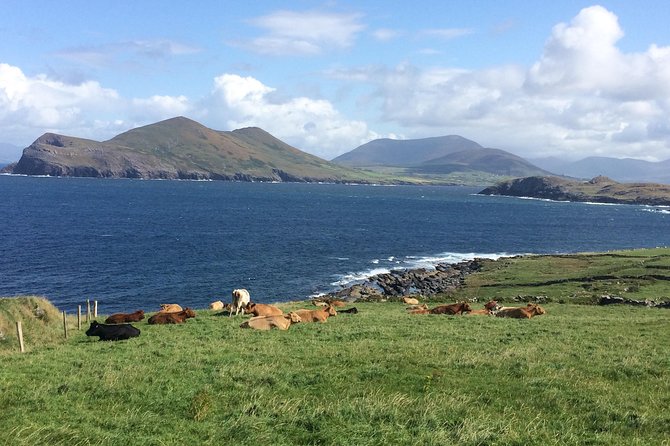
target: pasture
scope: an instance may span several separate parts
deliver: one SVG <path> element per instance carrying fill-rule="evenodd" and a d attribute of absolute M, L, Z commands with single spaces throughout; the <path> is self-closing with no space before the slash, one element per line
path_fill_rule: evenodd
<path fill-rule="evenodd" d="M 0 444 L 23 445 L 296 445 L 666 445 L 670 436 L 670 310 L 624 306 L 602 307 L 552 303 L 544 305 L 548 314 L 524 320 L 474 316 L 408 315 L 402 303 L 358 303 L 359 314 L 340 314 L 324 323 L 298 324 L 285 331 L 262 332 L 238 328 L 248 316 L 228 317 L 211 310 L 197 310 L 197 317 L 179 325 L 147 325 L 146 320 L 132 324 L 141 329 L 140 337 L 118 342 L 100 342 L 72 329 L 68 341 L 0 356 Z M 310 306 L 306 304 L 279 304 L 284 311 Z"/>

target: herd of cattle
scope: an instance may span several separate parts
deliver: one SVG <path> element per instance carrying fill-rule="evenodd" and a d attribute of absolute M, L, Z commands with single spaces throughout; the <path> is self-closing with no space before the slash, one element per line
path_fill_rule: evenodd
<path fill-rule="evenodd" d="M 345 310 L 341 308 L 348 304 L 338 300 L 315 300 L 311 303 L 320 308 L 294 310 L 285 315 L 279 307 L 268 304 L 252 303 L 248 291 L 244 289 L 237 289 L 232 291 L 232 303 L 226 305 L 221 301 L 210 303 L 210 309 L 226 311 L 230 317 L 239 313 L 252 315 L 252 317 L 240 325 L 241 328 L 249 328 L 259 330 L 269 330 L 275 328 L 286 331 L 294 323 L 323 322 L 339 313 L 359 313 L 355 306 Z M 407 309 L 408 314 L 482 315 L 486 315 L 499 317 L 528 318 L 547 313 L 544 309 L 536 304 L 530 303 L 525 307 L 503 307 L 493 300 L 486 303 L 483 309 L 473 310 L 468 302 L 463 302 L 436 306 L 430 310 L 426 304 L 419 305 L 417 298 L 403 298 L 403 303 L 410 305 Z M 103 325 L 94 320 L 86 332 L 86 336 L 98 336 L 101 341 L 129 339 L 140 335 L 140 330 L 130 324 L 144 319 L 144 310 L 139 310 L 132 313 L 119 313 L 109 316 Z M 146 320 L 150 324 L 175 324 L 184 323 L 186 319 L 196 317 L 195 312 L 189 308 L 184 309 L 177 304 L 161 304 L 161 310 Z"/>

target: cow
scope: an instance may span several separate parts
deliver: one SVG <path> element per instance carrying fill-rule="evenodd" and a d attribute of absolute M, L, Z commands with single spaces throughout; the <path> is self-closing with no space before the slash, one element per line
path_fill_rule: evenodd
<path fill-rule="evenodd" d="M 85 332 L 87 336 L 98 336 L 100 341 L 110 341 L 123 340 L 140 336 L 140 330 L 130 324 L 119 324 L 111 325 L 99 324 L 95 320 L 91 322 L 89 329 Z"/>
<path fill-rule="evenodd" d="M 174 313 L 165 313 L 161 312 L 157 313 L 149 318 L 148 321 L 149 324 L 177 324 L 184 323 L 187 318 L 192 318 L 196 317 L 195 312 L 189 308 L 187 308 L 182 311 Z"/>
<path fill-rule="evenodd" d="M 526 318 L 531 319 L 533 316 L 545 314 L 546 312 L 542 307 L 538 305 L 533 303 L 529 303 L 526 307 L 508 307 L 504 308 L 496 313 L 496 317 L 500 317 L 520 318 L 522 319 Z"/>
<path fill-rule="evenodd" d="M 329 305 L 329 306 L 323 309 L 311 310 L 304 309 L 296 310 L 295 311 L 300 317 L 302 319 L 301 322 L 326 322 L 329 316 L 336 316 L 337 312 L 333 306 Z"/>
<path fill-rule="evenodd" d="M 339 310 L 338 313 L 344 313 L 353 314 L 357 314 L 358 312 L 357 308 L 356 307 L 352 307 L 345 310 Z"/>
<path fill-rule="evenodd" d="M 465 312 L 470 312 L 472 310 L 469 304 L 465 302 L 460 302 L 462 303 L 457 303 L 445 305 L 441 305 L 429 310 L 429 314 L 443 314 L 454 315 L 461 314 L 461 315 Z"/>
<path fill-rule="evenodd" d="M 144 310 L 138 310 L 132 313 L 118 313 L 110 315 L 105 321 L 105 324 L 116 324 L 134 322 L 138 322 L 144 318 Z"/>
<path fill-rule="evenodd" d="M 269 330 L 273 328 L 276 328 L 280 330 L 288 330 L 291 324 L 301 322 L 300 316 L 296 312 L 291 312 L 287 314 L 268 316 L 261 316 L 253 317 L 240 325 L 240 328 L 251 328 L 259 330 Z"/>
<path fill-rule="evenodd" d="M 238 315 L 239 311 L 242 310 L 244 314 L 244 308 L 250 301 L 250 296 L 249 292 L 245 289 L 234 289 L 232 292 L 232 306 L 230 311 L 229 316 L 232 316 L 233 312 L 233 308 L 235 311 L 235 315 Z"/>
<path fill-rule="evenodd" d="M 315 299 L 311 301 L 314 306 L 324 307 L 327 307 L 328 305 L 328 303 L 327 302 Z"/>
<path fill-rule="evenodd" d="M 422 310 L 428 310 L 428 307 L 426 303 L 419 305 L 412 305 L 406 308 L 407 311 Z"/>
<path fill-rule="evenodd" d="M 343 301 L 339 300 L 328 300 L 327 303 L 332 306 L 335 307 L 343 307 L 347 305 L 347 303 Z"/>
<path fill-rule="evenodd" d="M 252 314 L 255 316 L 278 316 L 283 314 L 282 310 L 275 306 L 274 305 L 264 304 L 248 303 L 245 307 L 245 313 Z"/>
<path fill-rule="evenodd" d="M 419 305 L 419 303 L 418 299 L 414 298 L 407 297 L 403 297 L 402 300 L 403 303 L 409 305 Z"/>
<path fill-rule="evenodd" d="M 211 303 L 209 305 L 210 310 L 223 310 L 225 305 L 224 304 L 222 301 L 218 300 Z"/>
<path fill-rule="evenodd" d="M 496 301 L 495 300 L 491 300 L 485 304 L 483 309 L 473 310 L 466 314 L 471 315 L 493 315 L 497 312 L 500 307 Z"/>
<path fill-rule="evenodd" d="M 160 304 L 161 310 L 160 308 L 159 312 L 164 313 L 170 313 L 183 311 L 183 309 L 180 305 L 176 304 Z"/>

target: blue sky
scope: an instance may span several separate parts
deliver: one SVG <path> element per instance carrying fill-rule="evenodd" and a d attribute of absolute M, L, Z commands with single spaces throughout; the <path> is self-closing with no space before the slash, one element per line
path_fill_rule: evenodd
<path fill-rule="evenodd" d="M 670 5 L 667 1 L 605 1 L 598 3 L 579 1 L 421 1 L 409 2 L 363 1 L 260 1 L 252 2 L 208 1 L 169 3 L 162 1 L 67 1 L 1 0 L 0 17 L 0 142 L 23 148 L 48 131 L 102 141 L 132 128 L 183 114 L 219 131 L 256 125 L 304 151 L 330 159 L 376 137 L 417 138 L 455 134 L 529 158 L 556 156 L 576 159 L 591 155 L 661 160 L 670 159 Z M 0 161 L 16 161 L 21 151 L 0 146 Z"/>

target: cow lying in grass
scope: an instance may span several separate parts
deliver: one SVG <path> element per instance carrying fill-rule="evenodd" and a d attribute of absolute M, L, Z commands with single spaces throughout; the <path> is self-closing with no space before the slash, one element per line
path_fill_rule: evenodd
<path fill-rule="evenodd" d="M 409 311 L 410 314 L 441 314 L 454 315 L 463 314 L 472 310 L 469 304 L 465 302 L 460 302 L 462 303 L 457 303 L 437 306 L 432 309 L 423 308 L 419 308 Z"/>
<path fill-rule="evenodd" d="M 278 316 L 283 314 L 282 310 L 275 306 L 274 305 L 264 304 L 248 303 L 245 307 L 245 313 L 249 314 L 253 314 L 255 316 Z"/>
<path fill-rule="evenodd" d="M 118 313 L 110 315 L 105 321 L 106 324 L 116 324 L 134 322 L 138 322 L 144 318 L 144 310 L 139 310 L 132 313 Z"/>
<path fill-rule="evenodd" d="M 483 309 L 471 310 L 467 315 L 493 315 L 501 308 L 495 300 L 491 300 L 485 304 Z"/>
<path fill-rule="evenodd" d="M 250 328 L 258 330 L 269 330 L 273 328 L 276 328 L 280 330 L 288 330 L 291 324 L 301 322 L 300 316 L 296 312 L 291 312 L 287 314 L 268 316 L 261 316 L 253 317 L 240 325 L 240 328 Z"/>
<path fill-rule="evenodd" d="M 195 312 L 189 308 L 184 309 L 186 310 L 174 313 L 165 313 L 159 312 L 149 318 L 148 321 L 149 324 L 177 324 L 184 323 L 187 318 L 192 318 L 196 317 Z"/>
<path fill-rule="evenodd" d="M 141 331 L 129 324 L 120 324 L 110 325 L 100 324 L 96 321 L 92 321 L 89 328 L 86 332 L 86 336 L 98 336 L 100 341 L 110 341 L 123 340 L 139 336 Z"/>
<path fill-rule="evenodd" d="M 501 310 L 496 313 L 496 317 L 525 318 L 531 319 L 534 316 L 545 314 L 546 312 L 542 307 L 537 304 L 530 303 L 525 307 L 505 307 Z"/>
<path fill-rule="evenodd" d="M 170 313 L 183 311 L 183 309 L 180 305 L 176 304 L 160 304 L 161 310 L 160 308 L 159 312 L 164 313 Z"/>
<path fill-rule="evenodd" d="M 312 310 L 302 309 L 294 311 L 301 317 L 301 322 L 326 322 L 329 316 L 336 316 L 337 312 L 333 306 L 330 305 L 322 309 Z"/>

